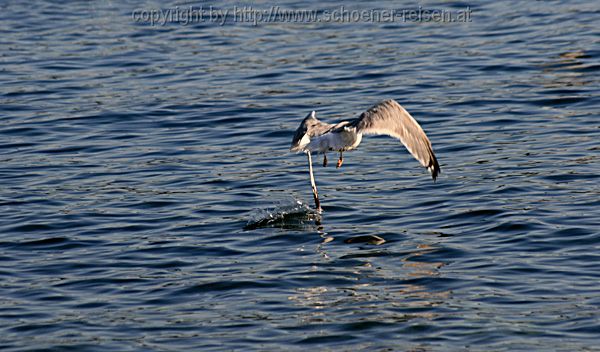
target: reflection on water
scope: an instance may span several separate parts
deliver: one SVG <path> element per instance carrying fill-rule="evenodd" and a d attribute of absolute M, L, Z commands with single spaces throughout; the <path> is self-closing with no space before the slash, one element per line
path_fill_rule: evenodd
<path fill-rule="evenodd" d="M 540 79 L 540 84 L 549 89 L 554 88 L 580 87 L 590 85 L 593 81 L 589 76 L 589 69 L 594 67 L 580 59 L 590 58 L 582 49 L 576 51 L 564 52 L 548 60 L 540 65 L 544 74 Z M 548 103 L 547 105 L 574 103 L 581 101 L 580 97 L 575 90 L 570 92 L 563 92 L 571 94 L 561 94 L 556 99 L 555 104 Z"/>
<path fill-rule="evenodd" d="M 398 256 L 386 250 L 360 250 L 360 259 L 350 269 L 345 265 L 347 271 L 342 272 L 336 267 L 335 272 L 345 278 L 348 283 L 340 286 L 318 286 L 297 288 L 289 298 L 296 306 L 315 308 L 309 312 L 298 317 L 306 324 L 340 323 L 349 324 L 392 324 L 398 322 L 406 322 L 412 319 L 436 319 L 440 315 L 438 307 L 443 306 L 451 296 L 451 290 L 438 288 L 428 284 L 441 276 L 440 270 L 445 263 L 437 262 L 418 261 L 420 256 L 435 253 L 438 248 L 435 244 L 420 243 Z M 383 255 L 395 258 L 388 262 L 389 267 L 374 263 L 369 257 L 378 258 Z M 318 251 L 327 262 L 332 258 L 327 252 L 326 246 L 319 246 Z M 329 264 L 323 268 L 314 263 L 311 271 L 316 272 L 330 268 Z"/>

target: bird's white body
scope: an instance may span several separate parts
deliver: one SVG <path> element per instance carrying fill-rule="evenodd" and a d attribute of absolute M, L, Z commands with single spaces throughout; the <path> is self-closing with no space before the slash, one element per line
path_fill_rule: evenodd
<path fill-rule="evenodd" d="M 329 151 L 347 151 L 355 149 L 360 143 L 362 139 L 362 133 L 357 133 L 355 128 L 344 127 L 338 131 L 334 131 L 326 133 L 320 136 L 317 136 L 311 139 L 307 136 L 304 136 L 301 142 L 302 149 L 306 151 L 321 153 L 325 153 Z"/>

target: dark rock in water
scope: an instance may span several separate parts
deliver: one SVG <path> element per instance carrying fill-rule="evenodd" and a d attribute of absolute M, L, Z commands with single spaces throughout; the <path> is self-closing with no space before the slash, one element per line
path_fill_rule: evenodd
<path fill-rule="evenodd" d="M 344 243 L 350 244 L 355 243 L 364 243 L 376 245 L 380 245 L 386 242 L 383 238 L 376 235 L 365 235 L 361 236 L 357 236 L 349 238 L 345 240 L 344 239 Z"/>

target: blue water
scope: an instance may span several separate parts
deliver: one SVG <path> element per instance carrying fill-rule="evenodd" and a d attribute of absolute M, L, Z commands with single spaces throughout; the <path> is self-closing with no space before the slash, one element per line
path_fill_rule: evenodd
<path fill-rule="evenodd" d="M 270 351 L 315 349 L 320 351 L 389 350 L 434 351 L 586 351 L 598 349 L 600 325 L 600 29 L 600 11 L 596 1 L 488 1 L 473 2 L 429 1 L 420 6 L 455 11 L 471 6 L 471 23 L 400 22 L 302 23 L 171 23 L 161 26 L 132 20 L 132 10 L 187 7 L 188 3 L 158 4 L 154 2 L 11 2 L 0 4 L 0 349 L 4 351 Z M 366 137 L 358 150 L 346 154 L 343 168 L 314 166 L 324 210 L 322 215 L 314 213 L 305 156 L 287 152 L 293 132 L 303 117 L 313 109 L 326 121 L 353 118 L 377 101 L 395 98 L 420 122 L 430 138 L 443 170 L 436 184 L 394 138 Z M 276 4 L 286 9 L 336 9 L 339 5 L 328 1 L 284 2 Z M 374 2 L 346 6 L 350 9 L 416 8 L 413 2 Z M 378 235 L 386 242 L 379 245 L 352 239 Z M 217 8 L 230 10 L 236 3 L 221 3 Z M 255 9 L 270 8 L 262 2 Z"/>

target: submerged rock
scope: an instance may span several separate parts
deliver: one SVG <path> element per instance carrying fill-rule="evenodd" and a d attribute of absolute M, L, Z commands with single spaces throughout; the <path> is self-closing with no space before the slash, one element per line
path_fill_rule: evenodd
<path fill-rule="evenodd" d="M 355 243 L 364 243 L 376 245 L 380 245 L 386 242 L 383 238 L 376 235 L 364 235 L 360 236 L 357 236 L 349 238 L 345 240 L 344 239 L 344 243 L 350 244 Z"/>

